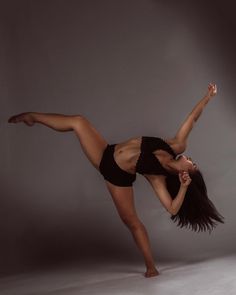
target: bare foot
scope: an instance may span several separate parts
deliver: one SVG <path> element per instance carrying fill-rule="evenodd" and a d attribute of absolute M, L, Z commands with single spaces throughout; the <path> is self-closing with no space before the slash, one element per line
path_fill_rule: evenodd
<path fill-rule="evenodd" d="M 23 122 L 27 125 L 29 126 L 33 126 L 35 122 L 34 121 L 32 114 L 33 113 L 28 112 L 27 113 L 23 113 L 10 117 L 8 121 L 10 123 L 16 123 Z"/>
<path fill-rule="evenodd" d="M 146 273 L 143 275 L 147 278 L 156 276 L 160 274 L 157 270 L 156 268 L 151 268 L 153 269 L 147 269 Z"/>

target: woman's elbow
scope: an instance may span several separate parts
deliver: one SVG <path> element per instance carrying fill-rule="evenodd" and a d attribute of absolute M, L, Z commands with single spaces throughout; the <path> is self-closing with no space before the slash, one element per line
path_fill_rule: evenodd
<path fill-rule="evenodd" d="M 176 215 L 178 212 L 179 211 L 175 209 L 171 207 L 171 208 L 168 209 L 168 212 L 172 215 Z"/>

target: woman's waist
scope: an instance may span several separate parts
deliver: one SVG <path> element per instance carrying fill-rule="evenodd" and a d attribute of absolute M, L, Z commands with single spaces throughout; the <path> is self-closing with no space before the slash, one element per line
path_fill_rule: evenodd
<path fill-rule="evenodd" d="M 119 166 L 123 169 L 132 173 L 136 173 L 136 166 L 141 154 L 141 150 L 140 147 L 130 147 L 124 148 L 121 150 L 117 149 L 117 146 L 115 146 L 114 155 L 114 159 Z"/>

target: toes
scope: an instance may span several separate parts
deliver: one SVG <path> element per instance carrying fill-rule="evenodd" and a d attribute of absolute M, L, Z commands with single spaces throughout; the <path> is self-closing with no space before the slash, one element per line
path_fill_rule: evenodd
<path fill-rule="evenodd" d="M 13 116 L 9 118 L 8 122 L 11 123 L 16 123 L 22 120 L 19 119 L 21 119 L 20 116 Z"/>
<path fill-rule="evenodd" d="M 157 276 L 160 274 L 157 270 L 153 271 L 148 271 L 144 274 L 146 278 Z"/>
<path fill-rule="evenodd" d="M 15 121 L 15 117 L 10 117 L 8 121 L 10 123 L 14 123 Z"/>

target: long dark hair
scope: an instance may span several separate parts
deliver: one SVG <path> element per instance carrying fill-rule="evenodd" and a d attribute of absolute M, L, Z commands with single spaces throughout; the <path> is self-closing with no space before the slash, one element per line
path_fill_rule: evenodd
<path fill-rule="evenodd" d="M 180 209 L 176 215 L 172 215 L 171 218 L 174 222 L 177 222 L 177 226 L 190 228 L 192 230 L 196 232 L 209 230 L 209 235 L 218 222 L 224 223 L 224 218 L 217 210 L 212 202 L 208 197 L 206 185 L 201 172 L 198 170 L 193 173 L 189 174 L 192 180 L 187 190 L 184 200 Z M 178 175 L 169 174 L 166 179 L 167 188 L 173 200 L 175 198 L 179 190 L 180 185 L 180 181 Z"/>

